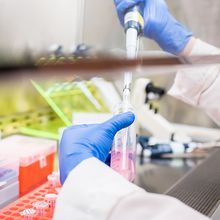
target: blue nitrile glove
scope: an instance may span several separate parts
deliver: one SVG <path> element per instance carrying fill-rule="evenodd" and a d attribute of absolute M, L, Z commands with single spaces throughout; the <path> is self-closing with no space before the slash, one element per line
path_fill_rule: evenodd
<path fill-rule="evenodd" d="M 164 0 L 114 0 L 117 10 L 119 18 L 122 25 L 124 22 L 124 15 L 127 10 L 131 7 L 140 3 L 144 3 L 145 7 L 144 8 L 144 13 L 143 15 L 145 23 L 144 28 L 144 35 L 149 38 L 155 40 L 163 50 L 173 54 L 179 54 L 185 47 L 189 41 L 192 35 L 193 34 L 189 31 L 174 18 L 170 13 L 166 3 Z"/>
<path fill-rule="evenodd" d="M 117 132 L 122 129 L 132 124 L 135 118 L 134 114 L 130 112 L 126 113 L 120 114 L 115 116 L 111 119 L 103 123 L 99 124 L 87 125 L 83 125 L 73 126 L 65 129 L 61 140 L 59 152 L 59 157 L 60 173 L 61 183 L 63 184 L 68 175 L 78 164 L 84 160 L 93 157 L 97 157 L 100 161 L 105 162 L 108 156 L 111 149 L 114 137 Z"/>

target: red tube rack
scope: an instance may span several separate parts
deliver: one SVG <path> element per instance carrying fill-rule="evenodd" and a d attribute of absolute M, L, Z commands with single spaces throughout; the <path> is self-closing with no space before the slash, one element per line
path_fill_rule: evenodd
<path fill-rule="evenodd" d="M 36 215 L 31 218 L 28 218 L 21 215 L 21 211 L 22 212 L 27 209 L 34 209 L 33 204 L 34 203 L 38 201 L 43 201 L 47 202 L 46 198 L 44 197 L 48 194 L 57 194 L 59 188 L 55 189 L 47 182 L 39 187 L 33 191 L 20 198 L 6 207 L 1 210 L 0 211 L 0 220 L 22 220 L 26 219 L 37 220 L 51 220 L 53 217 L 54 208 L 49 206 L 45 208 L 43 215 L 44 216 L 38 216 L 38 214 L 34 214 Z"/>

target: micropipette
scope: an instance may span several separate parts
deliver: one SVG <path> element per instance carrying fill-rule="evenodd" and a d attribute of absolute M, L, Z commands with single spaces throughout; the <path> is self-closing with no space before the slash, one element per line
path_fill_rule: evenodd
<path fill-rule="evenodd" d="M 133 59 L 137 57 L 137 53 L 139 48 L 139 38 L 141 35 L 143 31 L 144 24 L 144 20 L 141 14 L 142 14 L 142 4 L 141 4 L 128 9 L 126 12 L 124 19 L 124 24 L 126 36 L 126 46 L 127 58 L 129 59 Z M 132 78 L 132 73 L 130 72 L 126 72 L 124 75 L 124 90 L 128 89 L 130 93 L 131 88 Z"/>
<path fill-rule="evenodd" d="M 132 125 L 120 131 L 116 135 L 113 144 L 111 154 L 111 166 L 115 171 L 119 173 L 129 181 L 133 182 L 135 178 L 136 140 L 136 134 L 134 125 Z M 137 54 L 139 42 L 139 37 L 143 31 L 144 22 L 143 18 L 141 14 L 141 6 L 139 5 L 131 8 L 126 11 L 125 16 L 124 22 L 126 37 L 126 43 L 127 59 L 133 59 L 137 57 Z M 121 104 L 118 107 L 115 113 L 121 113 L 131 111 L 133 111 L 130 101 L 130 95 L 132 80 L 132 72 L 125 72 L 124 77 L 123 99 Z"/>

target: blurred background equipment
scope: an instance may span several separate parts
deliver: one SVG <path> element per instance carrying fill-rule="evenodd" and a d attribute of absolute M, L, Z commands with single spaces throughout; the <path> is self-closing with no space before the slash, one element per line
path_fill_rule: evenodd
<path fill-rule="evenodd" d="M 120 26 L 114 7 L 113 1 L 108 1 L 96 0 L 92 1 L 86 0 L 83 1 L 73 0 L 56 1 L 48 0 L 43 3 L 35 1 L 22 0 L 18 2 L 2 0 L 0 2 L 0 25 L 1 31 L 0 48 L 0 57 L 5 59 L 19 56 L 25 54 L 38 54 L 43 51 L 48 50 L 52 44 L 58 44 L 63 45 L 64 50 L 68 52 L 72 48 L 77 44 L 83 43 L 94 46 L 98 48 L 109 49 L 121 48 L 125 49 L 125 37 L 123 29 Z M 168 4 L 173 14 L 199 37 L 204 40 L 216 46 L 220 46 L 218 31 L 216 27 L 220 21 L 219 14 L 220 7 L 218 7 L 220 3 L 216 0 L 211 0 L 208 2 L 204 0 L 196 0 L 192 5 L 190 0 L 181 0 L 177 2 L 167 0 Z M 166 97 L 162 100 L 163 104 L 160 112 L 170 121 L 206 126 L 215 126 L 215 124 L 201 111 L 171 98 Z M 174 75 L 160 77 L 153 77 L 152 80 L 156 83 L 162 85 L 167 89 L 171 85 Z M 159 49 L 151 40 L 143 39 L 139 49 L 144 50 Z M 182 114 L 188 110 L 188 114 Z M 110 27 L 114 27 L 114 32 Z M 1 54 L 4 54 L 3 58 Z"/>

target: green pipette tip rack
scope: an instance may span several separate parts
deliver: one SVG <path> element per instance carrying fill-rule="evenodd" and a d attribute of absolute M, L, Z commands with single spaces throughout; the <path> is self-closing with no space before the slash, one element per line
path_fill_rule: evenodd
<path fill-rule="evenodd" d="M 55 120 L 49 121 L 46 123 L 37 123 L 30 125 L 32 126 L 24 127 L 20 128 L 20 132 L 24 134 L 33 136 L 37 137 L 46 138 L 52 139 L 59 140 L 59 128 L 61 128 L 65 126 L 63 122 L 58 118 Z"/>
<path fill-rule="evenodd" d="M 31 125 L 20 127 L 19 131 L 24 134 L 29 135 L 40 137 L 49 138 L 59 140 L 59 129 L 68 126 L 72 126 L 72 112 L 109 112 L 104 103 L 98 90 L 92 82 L 88 81 L 84 81 L 76 82 L 78 81 L 70 82 L 54 83 L 47 85 L 33 81 L 31 81 L 33 85 L 40 94 L 46 101 L 52 109 L 55 115 L 51 116 L 49 115 L 45 115 L 45 120 L 36 120 L 36 122 L 29 124 Z"/>
<path fill-rule="evenodd" d="M 36 89 L 46 101 L 53 110 L 59 117 L 63 121 L 66 126 L 72 126 L 72 112 L 109 112 L 108 108 L 105 105 L 98 90 L 92 82 L 88 81 L 79 81 L 81 82 L 75 81 L 69 82 L 55 83 L 50 86 L 46 88 L 38 83 L 34 81 L 31 82 Z M 97 105 L 101 107 L 97 108 Z"/>

